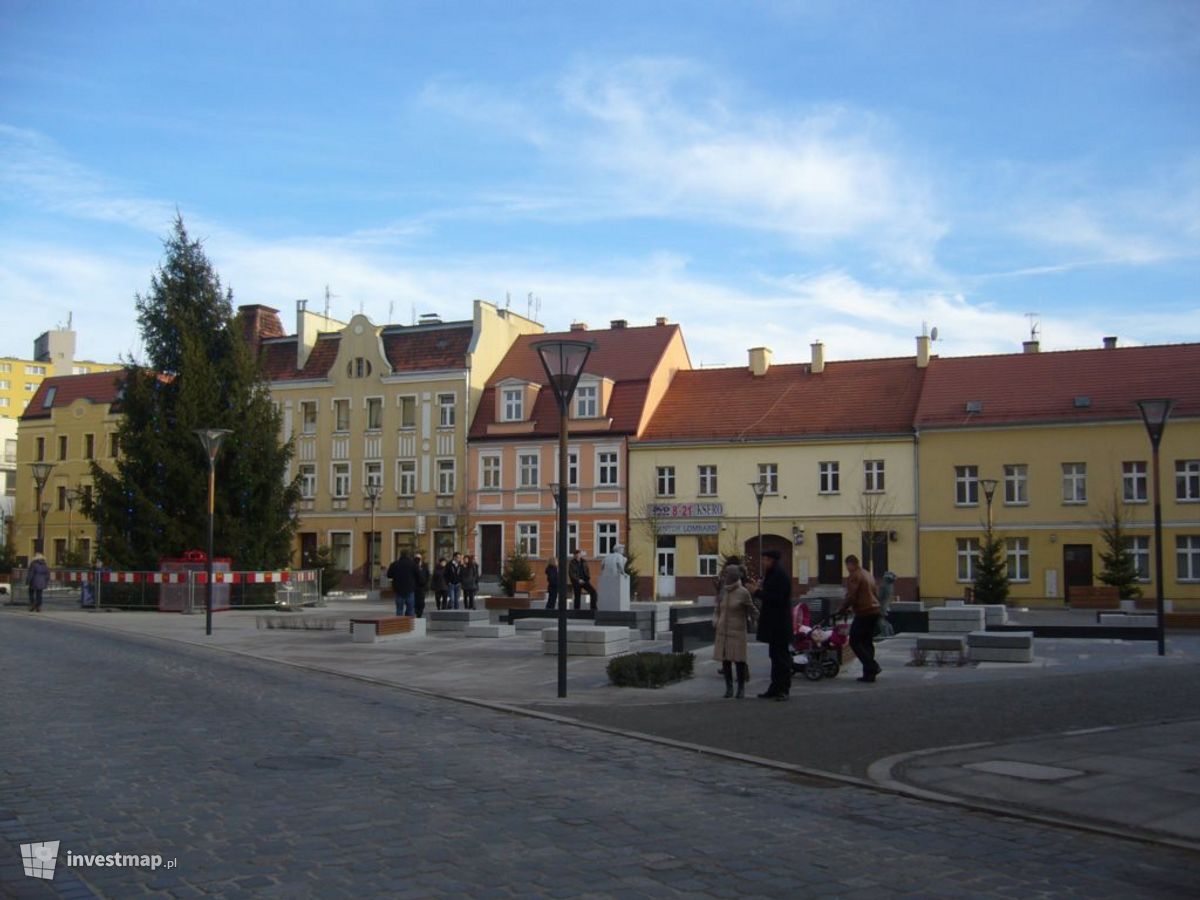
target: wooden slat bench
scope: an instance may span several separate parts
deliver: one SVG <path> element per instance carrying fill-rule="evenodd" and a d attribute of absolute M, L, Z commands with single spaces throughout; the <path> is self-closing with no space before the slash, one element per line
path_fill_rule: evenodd
<path fill-rule="evenodd" d="M 349 620 L 353 642 L 364 643 L 372 643 L 415 636 L 423 636 L 425 632 L 425 620 L 409 616 L 371 616 L 367 617 L 354 617 Z"/>
<path fill-rule="evenodd" d="M 1073 586 L 1068 588 L 1069 606 L 1073 609 L 1120 609 L 1120 600 L 1118 588 L 1112 586 L 1104 585 L 1102 586 Z"/>

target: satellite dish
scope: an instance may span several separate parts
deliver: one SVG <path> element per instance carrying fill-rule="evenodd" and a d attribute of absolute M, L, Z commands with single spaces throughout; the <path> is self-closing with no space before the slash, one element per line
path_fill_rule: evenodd
<path fill-rule="evenodd" d="M 938 329 L 935 325 L 931 331 L 930 337 L 932 342 L 938 340 Z"/>

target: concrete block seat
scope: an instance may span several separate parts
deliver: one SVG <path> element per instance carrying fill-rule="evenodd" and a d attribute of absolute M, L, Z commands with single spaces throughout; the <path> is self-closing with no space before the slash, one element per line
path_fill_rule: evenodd
<path fill-rule="evenodd" d="M 972 606 L 934 608 L 928 611 L 928 628 L 930 633 L 966 634 L 984 629 L 986 620 L 985 611 L 982 606 Z"/>
<path fill-rule="evenodd" d="M 568 625 L 567 634 L 567 656 L 609 656 L 630 651 L 630 628 L 617 626 Z M 542 630 L 543 650 L 544 655 L 556 655 L 558 651 L 558 630 L 556 626 Z"/>
<path fill-rule="evenodd" d="M 958 634 L 923 634 L 916 637 L 916 649 L 920 651 L 965 653 L 967 648 L 966 636 Z"/>
<path fill-rule="evenodd" d="M 532 618 L 518 618 L 513 620 L 511 624 L 517 632 L 541 632 L 547 628 L 553 627 L 557 628 L 557 620 L 550 615 L 555 611 L 547 611 L 546 617 Z"/>
<path fill-rule="evenodd" d="M 985 615 L 985 627 L 999 626 L 1007 624 L 1008 619 L 1007 608 L 1004 604 L 982 604 Z"/>
<path fill-rule="evenodd" d="M 463 631 L 464 636 L 468 638 L 498 638 L 515 636 L 516 630 L 513 625 L 503 624 L 484 624 L 468 624 Z"/>
<path fill-rule="evenodd" d="M 357 643 L 376 643 L 424 636 L 426 632 L 426 623 L 424 619 L 408 616 L 362 616 L 349 619 L 352 640 Z"/>
<path fill-rule="evenodd" d="M 902 601 L 894 600 L 890 602 L 888 607 L 889 613 L 912 613 L 925 611 L 925 606 L 923 601 Z"/>
<path fill-rule="evenodd" d="M 1127 613 L 1109 613 L 1096 611 L 1097 624 L 1111 626 L 1129 626 L 1156 627 L 1157 621 L 1155 614 Z"/>
<path fill-rule="evenodd" d="M 1033 662 L 1033 652 L 1034 636 L 1032 631 L 1018 631 L 998 632 L 974 631 L 967 635 L 968 654 L 973 661 L 986 662 Z"/>
<path fill-rule="evenodd" d="M 469 624 L 489 624 L 489 614 L 486 609 L 464 610 L 435 610 L 426 609 L 425 616 L 428 621 L 428 632 L 433 633 L 451 633 L 456 632 L 461 634 Z"/>

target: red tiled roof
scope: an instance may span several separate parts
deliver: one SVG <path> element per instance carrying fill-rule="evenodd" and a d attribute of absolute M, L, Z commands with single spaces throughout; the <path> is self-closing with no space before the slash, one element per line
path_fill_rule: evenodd
<path fill-rule="evenodd" d="M 1171 397 L 1176 401 L 1172 416 L 1200 416 L 1200 343 L 950 358 L 931 359 L 915 420 L 918 428 L 988 425 L 1033 422 L 1064 422 L 1130 419 L 1141 420 L 1136 399 Z M 979 412 L 967 412 L 967 403 L 979 403 Z"/>
<path fill-rule="evenodd" d="M 923 370 L 910 358 L 827 362 L 822 373 L 812 374 L 808 364 L 773 364 L 763 376 L 754 376 L 747 367 L 679 371 L 640 440 L 751 440 L 765 437 L 875 433 L 897 434 L 910 432 L 921 389 Z"/>
<path fill-rule="evenodd" d="M 445 327 L 415 326 L 387 326 L 383 331 L 382 337 L 385 353 L 393 371 L 402 372 L 464 368 L 473 333 L 471 323 L 458 326 Z M 296 336 L 263 342 L 260 358 L 265 376 L 270 381 L 322 379 L 328 377 L 338 354 L 341 337 L 338 332 L 320 334 L 302 370 L 296 370 Z"/>
<path fill-rule="evenodd" d="M 114 404 L 120 395 L 120 385 L 125 373 L 122 369 L 103 372 L 78 375 L 48 377 L 43 380 L 22 415 L 21 419 L 49 418 L 54 409 L 61 409 L 82 398 L 97 404 Z M 50 406 L 46 406 L 46 398 L 54 391 Z"/>
<path fill-rule="evenodd" d="M 679 325 L 672 324 L 591 331 L 579 331 L 526 335 L 517 339 L 488 381 L 473 422 L 470 437 L 474 440 L 497 436 L 488 434 L 488 425 L 495 423 L 495 386 L 508 378 L 545 385 L 546 377 L 539 356 L 531 345 L 538 341 L 566 338 L 591 341 L 595 345 L 586 363 L 585 373 L 610 379 L 615 383 L 606 413 L 612 421 L 611 426 L 589 429 L 584 421 L 576 420 L 571 423 L 571 434 L 602 432 L 610 434 L 636 434 L 649 388 L 649 382 L 670 343 L 679 333 Z M 534 436 L 558 435 L 558 410 L 555 397 L 547 385 L 539 393 L 532 411 L 533 431 L 513 437 L 525 439 Z"/>

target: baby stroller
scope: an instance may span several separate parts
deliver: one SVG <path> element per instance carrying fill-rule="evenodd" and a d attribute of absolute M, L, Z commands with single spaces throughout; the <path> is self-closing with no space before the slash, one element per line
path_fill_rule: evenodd
<path fill-rule="evenodd" d="M 812 681 L 835 677 L 839 674 L 842 649 L 848 642 L 848 625 L 844 617 L 841 622 L 834 623 L 832 618 L 823 620 L 815 626 L 810 625 L 810 613 L 806 604 L 800 604 L 793 610 L 793 637 L 792 641 L 793 671 L 803 674 L 805 678 Z"/>

